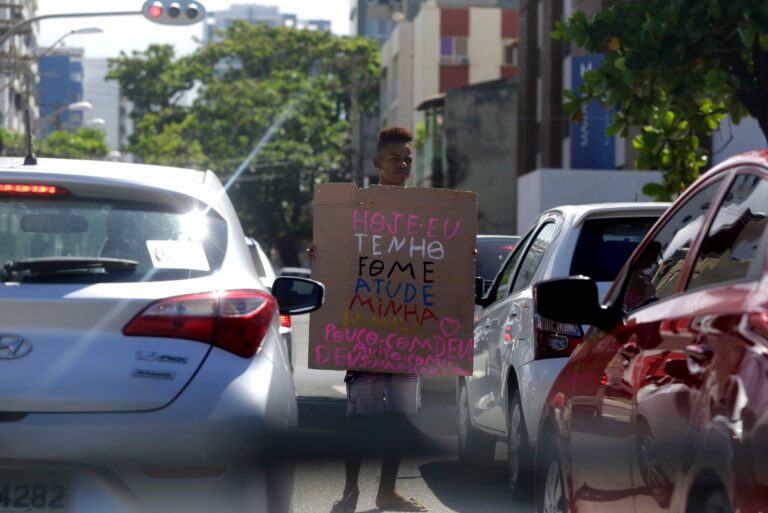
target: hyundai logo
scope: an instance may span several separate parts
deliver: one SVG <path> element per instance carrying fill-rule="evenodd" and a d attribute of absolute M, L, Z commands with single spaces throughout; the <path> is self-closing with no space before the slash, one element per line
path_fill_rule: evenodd
<path fill-rule="evenodd" d="M 33 347 L 31 342 L 25 338 L 14 335 L 0 335 L 0 359 L 5 360 L 17 359 L 26 356 L 31 352 Z"/>

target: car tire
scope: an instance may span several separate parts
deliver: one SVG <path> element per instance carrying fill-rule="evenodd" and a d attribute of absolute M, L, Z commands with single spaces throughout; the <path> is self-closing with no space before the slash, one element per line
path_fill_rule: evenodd
<path fill-rule="evenodd" d="M 569 513 L 569 511 L 563 474 L 563 469 L 557 446 L 553 443 L 545 447 L 538 468 L 539 481 L 536 487 L 537 492 L 536 509 L 537 513 Z"/>
<path fill-rule="evenodd" d="M 673 484 L 666 472 L 660 460 L 659 450 L 654 436 L 651 430 L 645 422 L 638 421 L 635 437 L 637 461 L 641 477 L 650 494 L 658 503 L 663 508 L 668 508 L 671 502 L 673 489 Z"/>
<path fill-rule="evenodd" d="M 495 440 L 484 434 L 478 431 L 472 426 L 469 405 L 469 400 L 466 385 L 460 384 L 459 401 L 457 410 L 458 418 L 458 438 L 459 458 L 463 463 L 482 464 L 487 464 L 493 460 L 495 449 Z"/>
<path fill-rule="evenodd" d="M 517 389 L 510 398 L 509 404 L 507 426 L 507 463 L 508 483 L 511 491 L 514 495 L 522 497 L 528 496 L 530 492 L 530 478 L 532 467 L 532 452 L 525 423 L 520 393 Z"/>
<path fill-rule="evenodd" d="M 701 503 L 701 507 L 699 511 L 702 513 L 733 513 L 726 493 L 722 488 L 717 488 L 712 490 Z M 689 506 L 689 512 L 691 509 Z"/>

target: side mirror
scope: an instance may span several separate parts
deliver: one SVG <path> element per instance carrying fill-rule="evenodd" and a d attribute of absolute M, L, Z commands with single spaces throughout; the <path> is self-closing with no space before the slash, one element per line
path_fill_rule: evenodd
<path fill-rule="evenodd" d="M 323 302 L 324 294 L 324 286 L 320 283 L 309 279 L 296 277 L 277 277 L 272 284 L 272 293 L 278 301 L 280 314 L 298 315 L 312 312 L 320 308 Z"/>
<path fill-rule="evenodd" d="M 534 286 L 533 294 L 535 309 L 537 313 L 546 318 L 559 322 L 577 324 L 588 324 L 604 330 L 608 330 L 616 325 L 619 318 L 600 304 L 597 285 L 593 279 L 583 276 L 576 276 L 540 282 Z"/>

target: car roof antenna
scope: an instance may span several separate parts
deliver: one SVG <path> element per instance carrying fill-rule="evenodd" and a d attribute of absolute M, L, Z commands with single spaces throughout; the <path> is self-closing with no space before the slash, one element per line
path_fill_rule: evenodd
<path fill-rule="evenodd" d="M 38 162 L 33 150 L 32 139 L 32 134 L 30 110 L 27 108 L 24 113 L 25 131 L 25 144 L 27 153 L 26 154 L 23 165 L 26 166 L 32 166 L 37 165 Z"/>

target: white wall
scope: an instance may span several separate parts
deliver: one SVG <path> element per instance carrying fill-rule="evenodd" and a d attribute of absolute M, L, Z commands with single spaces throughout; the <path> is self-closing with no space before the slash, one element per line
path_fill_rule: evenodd
<path fill-rule="evenodd" d="M 766 139 L 761 130 L 757 121 L 753 117 L 742 119 L 739 125 L 734 125 L 729 117 L 723 122 L 717 132 L 713 133 L 712 143 L 713 157 L 712 155 L 713 164 L 717 164 L 725 160 L 730 157 L 746 151 L 766 148 Z"/>
<path fill-rule="evenodd" d="M 415 130 L 414 116 L 414 58 L 413 35 L 413 24 L 409 22 L 402 22 L 399 26 L 398 36 L 399 40 L 399 57 L 398 61 L 399 71 L 399 107 L 398 124 Z"/>
<path fill-rule="evenodd" d="M 413 23 L 414 65 L 413 83 L 414 93 L 412 111 L 423 100 L 439 93 L 440 34 L 440 12 L 435 3 L 430 1 L 423 4 Z"/>
<path fill-rule="evenodd" d="M 471 8 L 469 16 L 470 25 L 469 30 L 468 50 L 469 64 L 469 84 L 493 80 L 500 78 L 500 69 L 503 58 L 502 51 L 501 10 L 493 8 Z"/>
<path fill-rule="evenodd" d="M 92 109 L 86 111 L 86 119 L 101 118 L 105 120 L 105 129 L 108 144 L 111 150 L 117 150 L 120 146 L 118 138 L 119 124 L 119 106 L 120 98 L 118 81 L 106 81 L 104 78 L 108 71 L 107 59 L 87 59 L 82 60 L 84 73 L 83 90 L 83 97 L 93 105 Z"/>
<path fill-rule="evenodd" d="M 538 215 L 547 209 L 562 205 L 614 202 L 649 201 L 652 200 L 641 192 L 643 187 L 647 182 L 661 182 L 661 173 L 656 171 L 630 171 L 539 169 L 518 178 L 517 192 L 517 233 L 523 233 Z"/>
<path fill-rule="evenodd" d="M 29 43 L 35 42 L 39 35 L 39 23 L 33 23 L 27 31 L 23 31 L 11 37 L 0 50 L 7 55 L 4 61 L 4 68 L 0 81 L 0 116 L 0 126 L 22 134 L 25 130 L 24 113 L 26 102 L 28 102 L 33 126 L 39 115 L 39 108 L 36 94 L 26 95 L 29 86 L 34 91 L 39 81 L 39 73 L 37 61 L 34 57 L 35 50 Z M 33 17 L 37 14 L 37 4 L 35 0 L 12 0 L 0 2 L 0 19 L 9 25 L 19 20 L 12 16 L 16 14 L 22 19 L 27 19 Z M 11 5 L 22 6 L 21 10 L 13 9 Z"/>
<path fill-rule="evenodd" d="M 387 70 L 387 93 L 386 104 L 381 106 L 383 115 L 386 119 L 386 124 L 403 126 L 414 129 L 413 117 L 414 91 L 413 78 L 414 74 L 413 24 L 405 21 L 398 24 L 382 47 L 381 52 L 381 63 Z M 397 88 L 396 95 L 392 94 L 395 87 Z"/>

